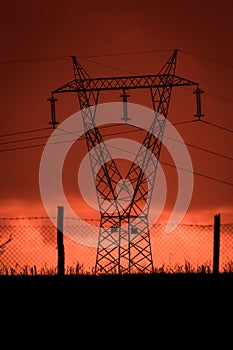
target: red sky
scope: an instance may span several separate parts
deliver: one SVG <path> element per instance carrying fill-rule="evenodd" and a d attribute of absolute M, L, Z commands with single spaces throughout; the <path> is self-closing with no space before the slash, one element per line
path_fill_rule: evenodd
<path fill-rule="evenodd" d="M 158 1 L 151 0 L 110 2 L 106 0 L 95 1 L 63 0 L 14 0 L 9 2 L 5 1 L 1 3 L 0 22 L 1 44 L 0 53 L 1 95 L 1 142 L 0 151 L 1 163 L 0 184 L 1 188 L 0 217 L 37 216 L 46 214 L 41 200 L 39 188 L 39 168 L 43 147 L 33 145 L 45 144 L 52 130 L 20 134 L 14 133 L 48 127 L 50 119 L 50 107 L 47 99 L 52 91 L 73 79 L 72 65 L 69 56 L 86 57 L 90 60 L 80 58 L 80 62 L 93 77 L 139 74 L 156 74 L 175 48 L 179 49 L 177 68 L 177 75 L 196 81 L 205 92 L 202 96 L 203 118 L 208 124 L 199 122 L 177 125 L 177 129 L 187 145 L 192 160 L 194 173 L 194 186 L 193 197 L 183 222 L 213 223 L 213 215 L 221 213 L 223 222 L 233 222 L 232 139 L 233 122 L 232 117 L 233 98 L 232 91 L 233 67 L 233 53 L 232 44 L 233 26 L 232 17 L 233 5 L 231 1 L 192 0 Z M 192 89 L 177 88 L 173 90 L 168 118 L 171 123 L 194 120 L 195 108 L 195 100 Z M 66 94 L 59 97 L 57 105 L 57 120 L 62 121 L 78 110 L 78 102 L 76 96 Z M 170 213 L 174 204 L 174 193 L 171 189 L 164 211 Z M 175 169 L 163 167 L 171 187 L 174 183 Z M 16 141 L 45 135 L 45 138 L 28 141 Z M 68 193 L 75 199 L 76 191 L 70 187 Z M 166 152 L 161 152 L 161 161 L 167 161 Z M 132 96 L 132 102 L 137 103 L 137 98 Z M 11 133 L 16 134 L 11 136 L 2 136 Z M 26 146 L 30 148 L 18 149 Z"/>

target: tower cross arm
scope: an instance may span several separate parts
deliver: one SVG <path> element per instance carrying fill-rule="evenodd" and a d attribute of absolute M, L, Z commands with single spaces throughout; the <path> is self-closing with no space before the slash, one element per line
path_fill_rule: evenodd
<path fill-rule="evenodd" d="M 62 86 L 58 88 L 52 92 L 53 94 L 60 93 L 72 92 L 91 91 L 116 90 L 129 89 L 164 88 L 164 86 L 174 87 L 179 86 L 196 86 L 200 85 L 196 82 L 176 75 L 168 74 L 159 74 L 155 75 L 150 75 L 128 76 L 117 77 L 101 78 L 95 78 L 85 79 L 79 84 L 77 80 L 73 80 Z"/>

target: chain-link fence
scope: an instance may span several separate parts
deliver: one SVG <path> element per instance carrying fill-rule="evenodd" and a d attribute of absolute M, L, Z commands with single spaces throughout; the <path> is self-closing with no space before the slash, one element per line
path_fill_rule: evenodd
<path fill-rule="evenodd" d="M 0 218 L 0 275 L 25 274 L 33 275 L 38 274 L 57 274 L 58 253 L 57 240 L 57 229 L 48 217 L 33 217 L 29 218 Z M 172 233 L 166 234 L 166 224 L 157 224 L 150 229 L 152 254 L 155 272 L 168 272 L 173 273 L 180 272 L 184 273 L 189 272 L 213 272 L 214 245 L 214 224 L 209 225 L 187 224 L 180 224 Z M 87 226 L 82 220 L 74 220 L 71 218 L 64 218 L 64 231 L 63 240 L 64 246 L 65 274 L 94 273 L 97 246 L 85 244 L 86 238 L 92 234 L 91 231 L 98 232 L 98 222 L 87 222 Z M 233 223 L 226 224 L 220 224 L 219 267 L 219 272 L 233 272 Z"/>

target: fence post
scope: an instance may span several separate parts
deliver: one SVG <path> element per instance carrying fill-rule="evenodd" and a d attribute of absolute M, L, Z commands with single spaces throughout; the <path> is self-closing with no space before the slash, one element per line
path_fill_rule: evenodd
<path fill-rule="evenodd" d="M 213 256 L 213 273 L 218 273 L 219 271 L 219 261 L 220 243 L 220 214 L 218 214 L 214 216 L 214 239 Z"/>
<path fill-rule="evenodd" d="M 64 252 L 63 235 L 63 227 L 64 211 L 64 207 L 62 206 L 58 206 L 57 215 L 57 240 L 58 258 L 58 262 L 57 266 L 58 270 L 57 273 L 59 276 L 63 276 L 65 271 L 65 256 Z"/>

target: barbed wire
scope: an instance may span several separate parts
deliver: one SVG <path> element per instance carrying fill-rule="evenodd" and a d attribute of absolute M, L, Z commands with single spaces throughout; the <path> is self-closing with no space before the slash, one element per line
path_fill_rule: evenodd
<path fill-rule="evenodd" d="M 23 217 L 0 217 L 0 221 L 11 221 L 36 220 L 51 220 L 51 219 L 55 220 L 59 217 L 55 216 L 50 216 L 52 217 L 46 216 L 25 216 L 27 217 L 21 216 Z M 71 217 L 64 216 L 64 220 L 81 221 L 83 221 L 88 222 L 86 221 L 95 222 L 99 222 L 100 219 L 95 218 Z M 215 224 L 200 224 L 192 223 L 186 224 L 188 223 L 183 223 L 178 225 L 193 227 L 211 227 Z M 166 221 L 162 223 L 156 223 L 153 225 L 151 226 L 162 225 L 167 225 Z M 223 223 L 220 225 L 233 225 L 233 222 L 229 222 L 227 223 Z"/>

